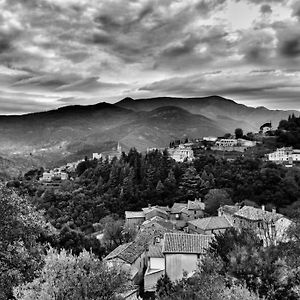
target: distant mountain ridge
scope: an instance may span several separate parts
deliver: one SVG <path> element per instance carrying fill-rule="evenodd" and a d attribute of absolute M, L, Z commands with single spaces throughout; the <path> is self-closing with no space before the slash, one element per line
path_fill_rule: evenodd
<path fill-rule="evenodd" d="M 228 132 L 232 132 L 235 128 L 239 127 L 244 129 L 244 131 L 258 131 L 260 126 L 267 121 L 271 121 L 274 127 L 276 128 L 281 119 L 286 119 L 291 113 L 299 114 L 299 111 L 289 110 L 285 111 L 281 110 L 270 110 L 264 107 L 258 107 L 256 108 L 237 103 L 230 99 L 228 99 L 218 96 L 208 96 L 210 97 L 188 98 L 166 97 L 161 97 L 146 99 L 138 99 L 134 100 L 131 98 L 126 98 L 116 103 L 117 106 L 137 111 L 148 111 L 159 107 L 168 106 L 175 106 L 180 107 L 194 114 L 200 114 L 214 120 L 223 128 Z"/>
<path fill-rule="evenodd" d="M 227 132 L 233 132 L 236 127 L 242 128 L 245 132 L 252 131 L 258 131 L 261 125 L 270 121 L 276 126 L 281 119 L 287 119 L 289 114 L 299 112 L 289 111 L 274 111 L 263 108 L 252 108 L 218 96 L 200 98 L 175 98 L 165 97 L 149 99 L 136 99 L 126 98 L 114 104 L 110 104 L 103 102 L 92 105 L 74 105 L 62 107 L 54 110 L 17 116 L 0 116 L 0 155 L 4 158 L 27 167 L 52 165 L 58 162 L 76 160 L 86 155 L 111 149 L 112 145 L 120 142 L 124 150 L 134 147 L 143 152 L 149 147 L 167 147 L 170 140 L 188 137 L 194 138 L 209 135 L 220 136 Z"/>

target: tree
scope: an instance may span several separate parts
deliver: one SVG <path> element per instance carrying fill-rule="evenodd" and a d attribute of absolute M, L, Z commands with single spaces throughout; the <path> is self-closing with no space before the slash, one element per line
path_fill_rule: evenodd
<path fill-rule="evenodd" d="M 227 205 L 232 205 L 233 203 L 228 193 L 225 189 L 210 189 L 208 193 L 206 194 L 205 199 L 205 203 L 206 211 L 211 214 L 215 214 L 220 206 Z"/>
<path fill-rule="evenodd" d="M 236 139 L 242 138 L 243 136 L 243 130 L 240 128 L 236 128 L 235 131 L 235 135 Z"/>
<path fill-rule="evenodd" d="M 45 264 L 38 278 L 29 283 L 24 284 L 14 289 L 14 295 L 17 300 L 41 300 L 39 299 L 50 300 L 60 299 L 69 300 L 73 299 L 76 300 L 109 300 L 114 299 L 115 294 L 124 290 L 124 286 L 128 279 L 128 275 L 118 268 L 109 268 L 103 263 L 90 253 L 85 250 L 77 256 L 63 250 L 60 252 L 50 248 L 45 258 Z"/>
<path fill-rule="evenodd" d="M 11 190 L 0 184 L 0 272 L 0 299 L 10 299 L 12 296 L 12 288 L 17 285 L 33 279 L 37 270 L 41 267 L 42 260 L 41 256 L 42 250 L 37 240 L 41 233 L 47 231 L 47 225 L 40 213 L 35 210 L 25 199 L 18 196 Z"/>
<path fill-rule="evenodd" d="M 200 194 L 201 185 L 205 182 L 201 179 L 195 168 L 191 166 L 187 168 L 181 179 L 181 182 L 179 188 L 186 199 L 187 198 L 192 198 L 190 199 L 198 198 Z"/>

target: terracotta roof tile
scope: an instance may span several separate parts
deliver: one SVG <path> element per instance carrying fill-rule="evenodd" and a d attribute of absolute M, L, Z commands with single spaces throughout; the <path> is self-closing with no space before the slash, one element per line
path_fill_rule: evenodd
<path fill-rule="evenodd" d="M 192 234 L 176 233 L 166 233 L 164 237 L 163 253 L 186 253 L 201 254 L 205 252 L 208 248 L 213 236 L 209 235 Z"/>

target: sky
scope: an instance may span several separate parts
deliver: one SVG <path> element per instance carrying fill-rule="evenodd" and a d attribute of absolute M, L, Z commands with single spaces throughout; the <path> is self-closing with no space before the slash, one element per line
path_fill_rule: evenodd
<path fill-rule="evenodd" d="M 300 0 L 92 0 L 0 0 L 0 114 L 19 114 L 37 111 L 42 111 L 73 104 L 91 104 L 105 101 L 113 103 L 125 97 L 146 98 L 161 96 L 196 97 L 219 95 L 249 106 L 264 106 L 271 109 L 300 109 Z"/>

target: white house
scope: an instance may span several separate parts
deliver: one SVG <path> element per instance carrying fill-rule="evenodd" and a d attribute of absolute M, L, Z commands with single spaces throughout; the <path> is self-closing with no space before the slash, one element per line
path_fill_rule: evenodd
<path fill-rule="evenodd" d="M 171 159 L 172 157 L 176 162 L 190 161 L 194 160 L 194 155 L 193 151 L 191 147 L 185 147 L 184 145 L 180 144 L 177 148 L 173 149 L 168 149 Z"/>
<path fill-rule="evenodd" d="M 238 140 L 236 139 L 221 139 L 217 141 L 216 142 L 216 146 L 221 147 L 232 147 L 237 146 L 238 142 Z"/>
<path fill-rule="evenodd" d="M 183 278 L 184 272 L 189 277 L 193 275 L 205 255 L 213 236 L 209 235 L 194 234 L 178 233 L 165 233 L 163 247 L 162 251 L 165 257 L 165 272 L 172 282 Z"/>
<path fill-rule="evenodd" d="M 292 164 L 294 162 L 299 162 L 300 160 L 300 150 L 298 149 L 293 149 L 293 147 L 282 147 L 284 148 L 279 148 L 274 152 L 267 154 L 268 160 L 271 161 L 279 163 L 283 163 L 284 162 Z"/>

